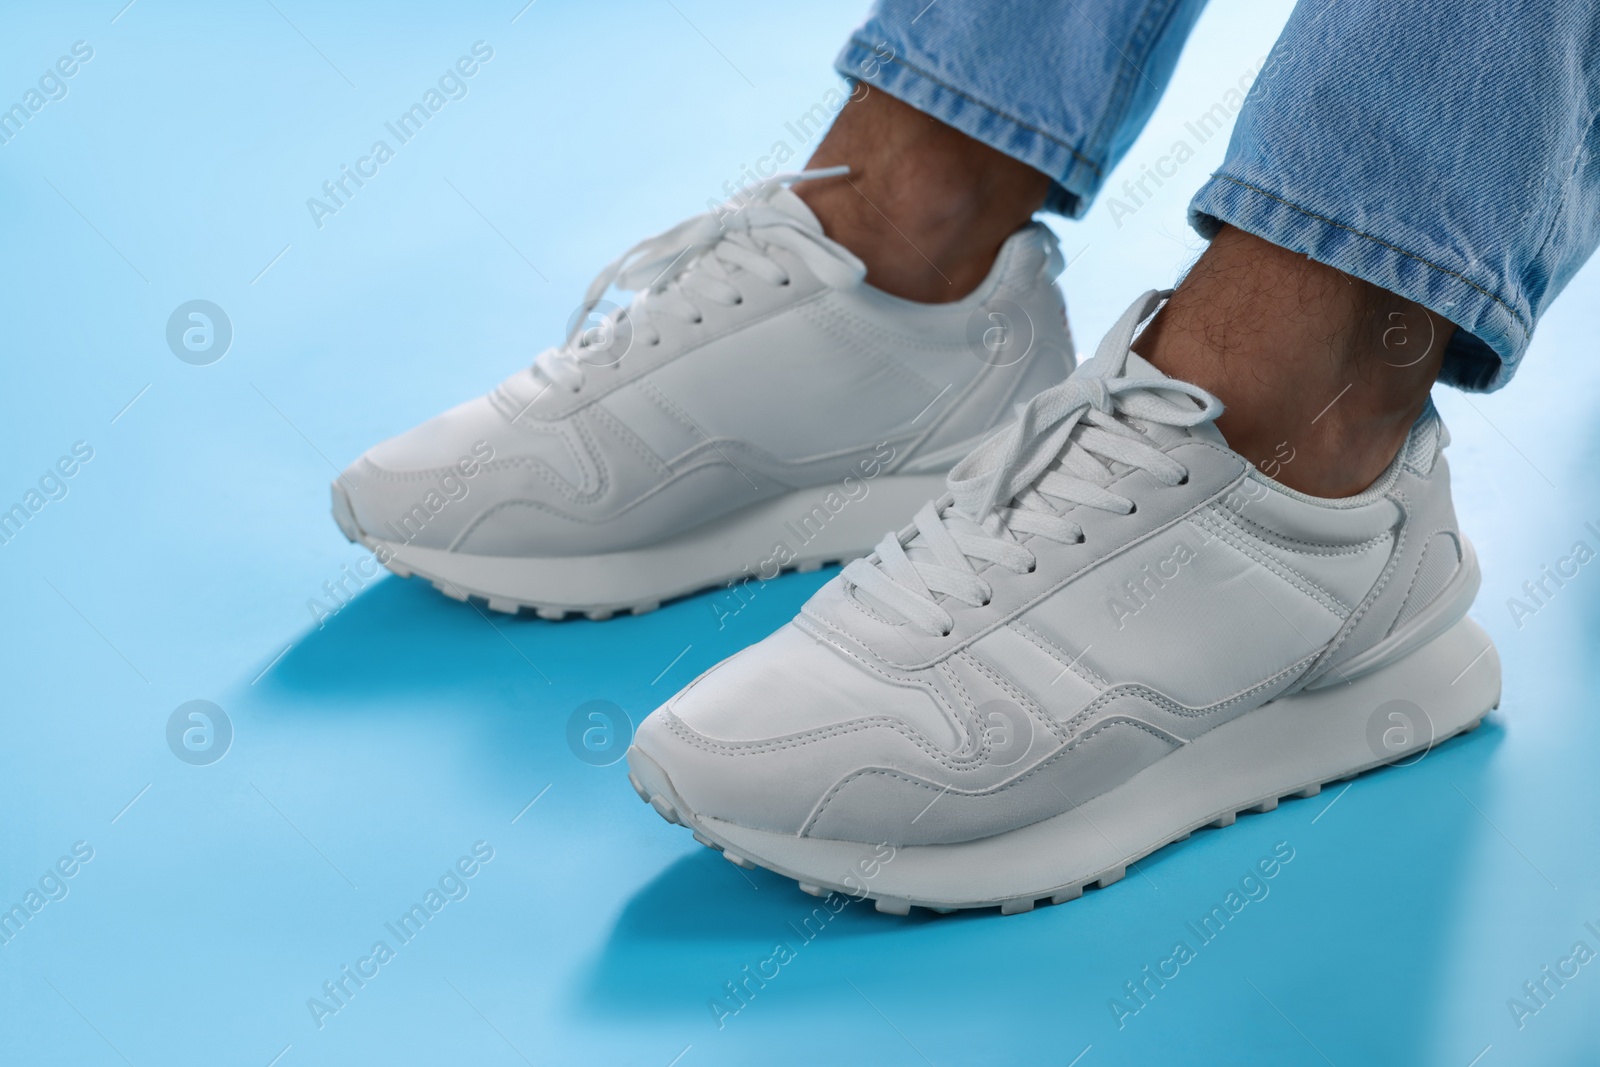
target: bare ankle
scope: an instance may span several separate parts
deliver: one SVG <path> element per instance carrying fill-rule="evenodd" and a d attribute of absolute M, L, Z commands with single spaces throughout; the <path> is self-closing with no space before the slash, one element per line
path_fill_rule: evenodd
<path fill-rule="evenodd" d="M 1139 341 L 1140 352 L 1166 373 L 1205 387 L 1223 401 L 1227 408 L 1217 425 L 1234 449 L 1285 485 L 1317 496 L 1336 497 L 1361 492 L 1390 464 L 1425 405 L 1455 326 L 1409 300 L 1228 226 L 1219 234 Z"/>
<path fill-rule="evenodd" d="M 847 104 L 807 165 L 812 168 L 848 164 L 850 175 L 797 185 L 796 192 L 818 216 L 828 234 L 866 262 L 868 283 L 895 295 L 926 303 L 958 300 L 981 284 L 1006 238 L 1027 222 L 1043 203 L 1050 181 L 1044 174 L 881 92 L 868 90 Z"/>

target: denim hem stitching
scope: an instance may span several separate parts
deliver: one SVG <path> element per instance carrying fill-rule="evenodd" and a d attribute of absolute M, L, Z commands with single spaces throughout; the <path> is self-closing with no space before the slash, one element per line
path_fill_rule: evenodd
<path fill-rule="evenodd" d="M 1103 146 L 1109 144 L 1112 132 L 1126 115 L 1134 93 L 1135 79 L 1129 71 L 1148 82 L 1157 92 L 1158 99 L 1165 94 L 1166 85 L 1158 86 L 1145 72 L 1142 64 L 1147 64 L 1152 50 L 1160 38 L 1161 23 L 1169 21 L 1176 7 L 1176 0 L 1146 3 L 1141 21 L 1132 26 L 1125 45 L 1139 54 L 1140 63 L 1135 63 L 1124 48 L 1119 46 L 1079 8 L 1078 13 L 1087 22 L 1116 50 L 1124 62 L 1108 95 L 1100 122 L 1088 144 Z"/>
<path fill-rule="evenodd" d="M 1460 273 L 1433 262 L 1372 235 L 1313 212 L 1257 186 L 1230 176 L 1218 173 L 1212 176 L 1216 179 L 1227 181 L 1273 200 L 1303 215 L 1352 234 L 1413 260 L 1435 271 L 1463 282 L 1504 308 L 1525 336 L 1531 331 L 1517 310 L 1499 296 Z"/>
<path fill-rule="evenodd" d="M 1071 154 L 1079 162 L 1093 170 L 1096 176 L 1103 176 L 1102 168 L 1078 150 L 1047 132 L 1007 113 L 950 84 L 934 74 L 908 62 L 898 55 L 886 61 L 902 66 L 910 72 L 954 94 L 997 117 L 1046 140 Z M 857 46 L 870 50 L 873 46 L 853 35 L 849 40 Z"/>

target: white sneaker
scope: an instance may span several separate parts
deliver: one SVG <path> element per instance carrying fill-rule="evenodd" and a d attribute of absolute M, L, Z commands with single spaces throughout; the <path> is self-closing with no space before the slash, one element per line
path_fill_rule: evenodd
<path fill-rule="evenodd" d="M 570 339 L 491 391 L 370 449 L 331 488 L 339 528 L 403 577 L 415 572 L 456 598 L 482 597 L 496 610 L 534 609 L 543 617 L 650 610 L 666 599 L 749 575 L 761 577 L 859 556 L 918 504 L 939 492 L 949 467 L 1031 395 L 1064 379 L 1074 364 L 1063 302 L 1053 279 L 1063 266 L 1054 238 L 1045 226 L 1032 223 L 1006 241 L 987 280 L 962 301 L 932 306 L 905 301 L 866 285 L 861 260 L 824 235 L 816 218 L 784 182 L 832 171 L 769 180 L 726 209 L 696 217 L 635 247 L 594 280 Z M 584 329 L 611 284 L 641 292 L 630 304 Z"/>
<path fill-rule="evenodd" d="M 628 754 L 632 784 L 659 813 L 742 865 L 758 864 L 797 880 L 806 891 L 872 897 L 883 912 L 997 906 L 1014 913 L 1117 881 L 1129 863 L 1189 834 L 1407 755 L 1476 725 L 1499 702 L 1499 660 L 1485 632 L 1465 616 L 1480 582 L 1474 554 L 1456 527 L 1439 417 L 1430 404 L 1389 469 L 1366 492 L 1344 499 L 1315 499 L 1276 483 L 1227 446 L 1212 424 L 1222 405 L 1198 387 L 1166 377 L 1128 348 L 1136 329 L 1166 294 L 1145 294 L 1070 380 L 1031 400 L 1015 421 L 952 470 L 946 495 L 820 590 L 791 624 L 707 672 L 644 721 Z"/>

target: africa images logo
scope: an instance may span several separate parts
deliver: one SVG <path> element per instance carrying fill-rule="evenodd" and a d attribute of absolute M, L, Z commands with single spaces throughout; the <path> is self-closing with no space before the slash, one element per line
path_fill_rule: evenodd
<path fill-rule="evenodd" d="M 165 334 L 169 349 L 181 360 L 194 366 L 207 366 L 220 360 L 229 350 L 233 336 L 231 320 L 221 307 L 209 300 L 197 299 L 180 304 L 169 316 Z"/>

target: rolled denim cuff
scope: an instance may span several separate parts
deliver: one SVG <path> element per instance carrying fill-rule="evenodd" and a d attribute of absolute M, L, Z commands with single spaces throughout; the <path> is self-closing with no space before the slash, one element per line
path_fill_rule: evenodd
<path fill-rule="evenodd" d="M 937 73 L 919 68 L 888 49 L 877 47 L 862 38 L 851 37 L 834 62 L 835 70 L 850 81 L 882 91 L 993 148 L 1040 171 L 1053 179 L 1044 209 L 1073 218 L 1082 216 L 1101 180 L 1101 168 L 1070 145 L 941 79 Z"/>
<path fill-rule="evenodd" d="M 1220 172 L 1211 177 L 1189 204 L 1189 222 L 1203 236 L 1210 240 L 1225 223 L 1419 303 L 1459 327 L 1445 351 L 1440 380 L 1470 391 L 1493 391 L 1510 380 L 1531 336 L 1531 326 L 1500 296 L 1470 279 L 1459 267 L 1437 262 L 1381 237 L 1307 209 L 1275 191 Z"/>

